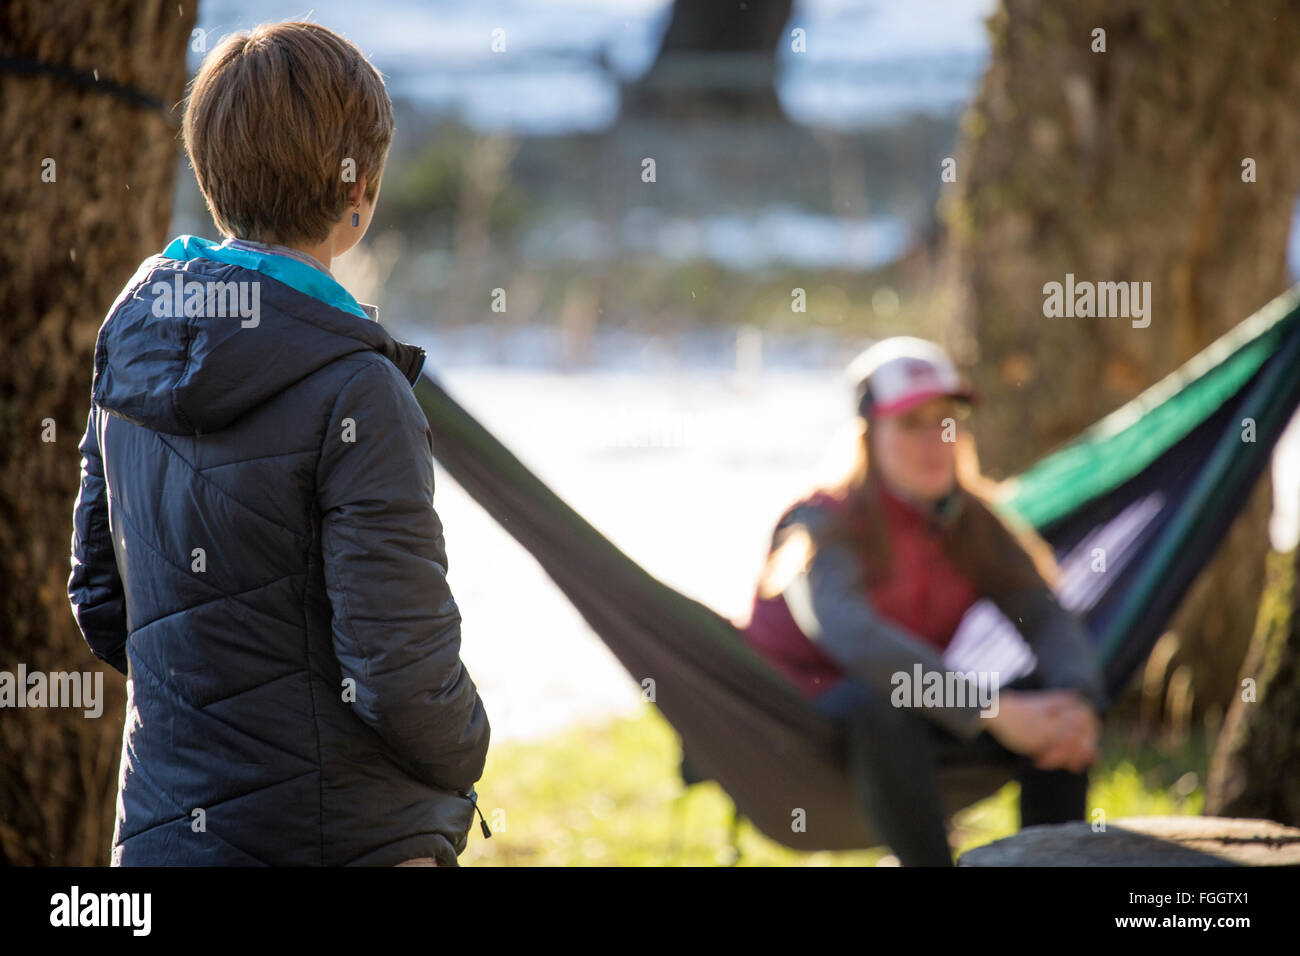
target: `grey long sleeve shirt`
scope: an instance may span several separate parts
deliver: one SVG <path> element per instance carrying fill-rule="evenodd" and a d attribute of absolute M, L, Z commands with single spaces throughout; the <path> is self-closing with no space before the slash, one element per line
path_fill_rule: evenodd
<path fill-rule="evenodd" d="M 818 545 L 810 565 L 794 577 L 784 590 L 785 603 L 804 635 L 819 646 L 846 673 L 887 697 L 895 690 L 893 675 L 901 672 L 911 675 L 918 662 L 924 671 L 945 673 L 948 669 L 941 655 L 933 646 L 879 614 L 861 585 L 859 557 L 845 544 L 825 541 L 825 529 L 834 516 L 815 505 L 804 505 L 791 512 L 787 528 L 803 527 Z M 1078 689 L 1100 711 L 1108 704 L 1104 683 L 1084 626 L 1076 616 L 1062 608 L 1047 586 L 1024 591 L 998 602 L 1002 611 L 1018 628 L 1035 653 L 1045 686 Z M 922 712 L 958 737 L 974 739 L 984 728 L 976 702 L 961 706 L 924 707 Z"/>

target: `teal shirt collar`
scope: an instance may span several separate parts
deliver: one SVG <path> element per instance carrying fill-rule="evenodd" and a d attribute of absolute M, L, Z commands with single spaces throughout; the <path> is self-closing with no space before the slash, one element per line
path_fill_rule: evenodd
<path fill-rule="evenodd" d="M 238 266 L 262 273 L 326 304 L 364 319 L 376 319 L 375 315 L 368 313 L 347 290 L 328 274 L 306 263 L 287 256 L 225 246 L 203 238 L 184 234 L 171 241 L 162 253 L 163 257 L 180 261 L 204 258 Z"/>

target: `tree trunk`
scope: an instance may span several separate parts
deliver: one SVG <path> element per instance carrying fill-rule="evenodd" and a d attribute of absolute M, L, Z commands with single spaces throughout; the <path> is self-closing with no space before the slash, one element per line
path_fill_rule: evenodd
<path fill-rule="evenodd" d="M 196 0 L 122 1 L 49 4 L 36 0 L 16 0 L 0 6 L 0 142 L 4 143 L 3 208 L 9 225 L 1 238 L 0 300 L 5 303 L 0 369 L 0 517 L 0 621 L 6 671 L 104 671 L 103 715 L 95 720 L 74 709 L 13 709 L 0 715 L 0 851 L 11 864 L 104 865 L 108 861 L 125 697 L 122 678 L 115 670 L 99 668 L 76 627 L 67 598 L 72 511 L 79 483 L 78 443 L 87 420 L 95 336 L 113 300 L 144 258 L 160 250 L 166 236 L 177 157 L 177 114 L 168 110 L 184 93 L 186 51 L 197 10 Z"/>
<path fill-rule="evenodd" d="M 987 402 L 975 418 L 982 462 L 997 476 L 1014 473 L 1163 376 L 1286 287 L 1286 247 L 1300 176 L 1300 77 L 1300 7 L 1275 0 L 1243 5 L 1207 0 L 1089 0 L 1068 4 L 1005 0 L 991 19 L 992 60 L 976 102 L 964 119 L 955 183 L 941 205 L 949 228 L 949 345 L 970 366 Z M 1260 593 L 1268 494 L 1260 490 L 1217 558 L 1193 589 L 1174 624 L 1182 645 L 1172 667 L 1190 663 L 1199 714 L 1228 703 Z M 1046 317 L 1044 285 L 1066 282 L 1070 273 L 1076 282 L 1149 282 L 1146 317 Z M 1104 30 L 1105 52 L 1093 52 L 1097 29 Z"/>
<path fill-rule="evenodd" d="M 1266 818 L 1290 825 L 1300 825 L 1300 588 L 1300 547 L 1288 553 L 1269 553 L 1269 571 L 1251 648 L 1242 667 L 1236 696 L 1227 716 L 1210 769 L 1206 801 L 1206 814 Z M 1246 692 L 1245 680 L 1253 681 L 1253 692 Z"/>
<path fill-rule="evenodd" d="M 791 10 L 791 0 L 676 0 L 668 27 L 654 63 L 644 76 L 624 90 L 622 109 L 624 115 L 657 115 L 676 119 L 753 118 L 784 119 L 774 88 L 776 48 Z"/>

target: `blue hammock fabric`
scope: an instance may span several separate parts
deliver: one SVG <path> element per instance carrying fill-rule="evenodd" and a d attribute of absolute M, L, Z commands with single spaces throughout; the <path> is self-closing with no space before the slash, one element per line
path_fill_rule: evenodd
<path fill-rule="evenodd" d="M 1004 485 L 998 506 L 1029 522 L 1051 544 L 1063 568 L 1060 601 L 1083 615 L 1105 668 L 1108 690 L 1115 699 L 1144 659 L 1244 504 L 1300 400 L 1300 291 L 1300 286 L 1280 296 L 1165 379 Z M 692 766 L 720 785 L 761 832 L 785 846 L 804 851 L 865 848 L 879 844 L 846 772 L 844 742 L 836 728 L 746 643 L 731 621 L 650 576 L 555 494 L 447 393 L 427 368 L 414 390 L 433 431 L 435 458 L 536 559 L 637 682 L 653 678 L 657 707 L 678 733 Z M 1014 672 L 1030 667 L 1033 656 L 1011 626 L 981 601 L 968 615 L 950 647 L 953 667 Z M 946 765 L 940 774 L 946 809 L 953 812 L 993 792 L 1011 777 L 1012 765 Z M 1104 549 L 1105 571 L 1097 571 L 1097 548 Z"/>

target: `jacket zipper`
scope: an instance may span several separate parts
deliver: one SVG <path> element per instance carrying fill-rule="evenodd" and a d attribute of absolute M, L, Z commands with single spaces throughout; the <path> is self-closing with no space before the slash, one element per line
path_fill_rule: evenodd
<path fill-rule="evenodd" d="M 475 797 L 470 791 L 461 791 L 463 796 L 469 799 L 475 810 L 478 814 L 480 818 L 481 828 L 485 838 L 490 838 L 492 834 L 481 811 L 478 807 Z"/>

